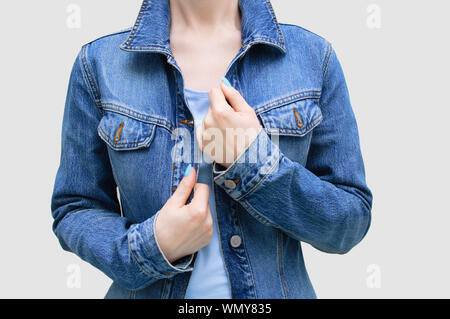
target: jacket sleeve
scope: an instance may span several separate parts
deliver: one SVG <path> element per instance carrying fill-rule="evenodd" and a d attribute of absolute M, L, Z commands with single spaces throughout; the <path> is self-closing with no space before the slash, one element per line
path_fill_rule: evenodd
<path fill-rule="evenodd" d="M 78 56 L 72 69 L 63 117 L 60 164 L 56 176 L 51 203 L 52 215 L 54 219 L 53 229 L 63 249 L 74 253 L 100 270 L 120 285 L 128 289 L 135 290 L 146 287 L 157 280 L 174 276 L 178 273 L 192 270 L 191 266 L 193 255 L 184 257 L 173 264 L 169 263 L 160 250 L 154 234 L 154 222 L 157 214 L 139 224 L 132 224 L 126 217 L 121 217 L 115 182 L 109 160 L 107 147 L 98 136 L 97 127 L 102 116 L 101 109 L 97 106 L 98 98 L 95 82 L 91 75 L 86 57 L 86 45 Z"/>
<path fill-rule="evenodd" d="M 254 217 L 265 224 L 278 228 L 295 239 L 309 243 L 318 249 L 326 252 L 343 254 L 352 249 L 365 235 L 370 225 L 371 217 L 372 195 L 366 184 L 364 167 L 360 147 L 357 125 L 351 105 L 347 88 L 342 69 L 334 51 L 331 46 L 324 65 L 324 76 L 320 106 L 323 117 L 323 122 L 313 130 L 311 143 L 306 166 L 292 161 L 282 154 L 278 147 L 263 130 L 242 155 L 225 171 L 217 170 L 215 165 L 215 182 L 244 207 Z M 239 181 L 236 186 L 228 181 Z M 250 157 L 257 160 L 249 161 Z"/>

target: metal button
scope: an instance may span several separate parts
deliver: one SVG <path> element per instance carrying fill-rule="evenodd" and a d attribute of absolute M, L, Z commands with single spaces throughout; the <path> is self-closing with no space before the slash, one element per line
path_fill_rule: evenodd
<path fill-rule="evenodd" d="M 242 240 L 240 236 L 236 235 L 235 235 L 231 237 L 230 242 L 230 243 L 233 248 L 236 248 L 240 246 L 242 242 Z"/>
<path fill-rule="evenodd" d="M 224 183 L 225 187 L 229 189 L 233 189 L 232 190 L 236 188 L 237 185 L 236 184 L 233 180 L 225 180 Z"/>

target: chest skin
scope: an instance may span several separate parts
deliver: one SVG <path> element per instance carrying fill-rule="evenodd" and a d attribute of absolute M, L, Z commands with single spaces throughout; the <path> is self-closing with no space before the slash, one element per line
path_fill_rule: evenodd
<path fill-rule="evenodd" d="M 190 32 L 175 31 L 171 33 L 171 44 L 172 52 L 177 64 L 182 71 L 185 87 L 198 91 L 208 91 L 213 87 L 218 87 L 222 77 L 225 76 L 228 67 L 233 59 L 239 51 L 241 44 L 241 31 L 236 29 L 218 34 L 193 34 Z"/>

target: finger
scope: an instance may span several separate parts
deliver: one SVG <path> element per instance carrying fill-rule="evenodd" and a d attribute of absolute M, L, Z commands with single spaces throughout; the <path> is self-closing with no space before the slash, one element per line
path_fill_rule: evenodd
<path fill-rule="evenodd" d="M 226 85 L 222 80 L 220 86 L 224 96 L 234 110 L 238 112 L 244 112 L 248 111 L 253 110 L 242 96 L 236 89 L 231 86 Z"/>
<path fill-rule="evenodd" d="M 208 184 L 198 183 L 195 186 L 195 190 L 193 199 L 189 205 L 192 205 L 200 209 L 207 209 L 209 202 L 209 194 L 210 190 Z"/>
<path fill-rule="evenodd" d="M 205 222 L 208 223 L 213 223 L 212 216 L 209 203 L 208 202 L 207 213 L 208 211 L 207 216 Z"/>
<path fill-rule="evenodd" d="M 213 109 L 214 108 L 210 107 L 207 112 L 207 113 L 204 117 L 202 123 L 202 125 L 204 129 L 215 126 L 215 122 L 212 113 L 213 115 Z"/>
<path fill-rule="evenodd" d="M 207 212 L 208 210 L 208 215 L 207 220 L 211 220 L 212 218 L 210 206 L 209 202 L 208 201 Z"/>
<path fill-rule="evenodd" d="M 203 151 L 204 146 L 203 139 L 203 132 L 204 130 L 203 125 L 200 125 L 195 129 L 196 139 L 200 149 L 201 150 Z"/>
<path fill-rule="evenodd" d="M 217 88 L 213 88 L 209 91 L 209 95 L 210 105 L 213 112 L 224 112 L 228 111 L 232 109 L 231 107 L 226 100 L 224 95 L 221 89 Z"/>
<path fill-rule="evenodd" d="M 171 201 L 176 204 L 179 208 L 185 205 L 194 187 L 196 179 L 196 172 L 195 170 L 192 166 L 189 171 L 187 176 L 184 176 L 173 195 L 172 194 Z"/>
<path fill-rule="evenodd" d="M 218 120 L 214 120 L 213 113 L 210 108 L 207 113 L 203 120 L 202 124 L 201 135 L 201 139 L 203 147 L 204 150 L 204 148 L 212 138 L 215 132 L 217 132 L 218 128 L 217 129 L 218 124 L 216 124 Z"/>

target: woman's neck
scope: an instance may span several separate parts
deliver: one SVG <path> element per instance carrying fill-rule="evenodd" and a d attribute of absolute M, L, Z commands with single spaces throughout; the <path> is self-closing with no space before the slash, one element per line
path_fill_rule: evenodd
<path fill-rule="evenodd" d="M 172 31 L 180 30 L 207 33 L 215 33 L 225 29 L 240 29 L 241 21 L 238 0 L 169 0 L 170 2 L 171 25 Z"/>

